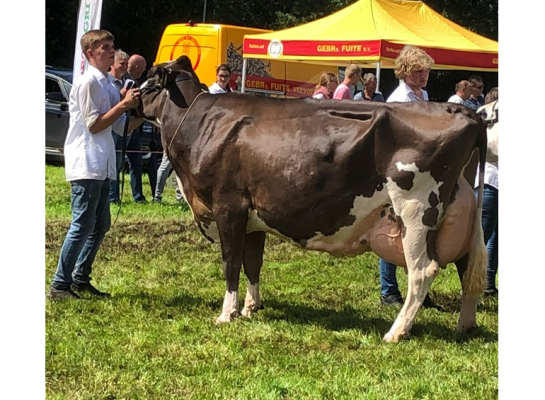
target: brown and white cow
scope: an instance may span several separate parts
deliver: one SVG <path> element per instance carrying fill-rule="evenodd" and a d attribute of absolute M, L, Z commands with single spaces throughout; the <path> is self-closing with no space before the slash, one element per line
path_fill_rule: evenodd
<path fill-rule="evenodd" d="M 179 60 L 150 68 L 146 85 L 142 92 L 143 114 L 161 126 L 163 143 L 199 229 L 211 241 L 220 240 L 226 291 L 219 323 L 229 322 L 239 315 L 238 294 L 240 272 L 242 265 L 249 282 L 242 315 L 250 316 L 260 308 L 259 282 L 266 233 L 277 235 L 302 248 L 327 252 L 335 256 L 354 256 L 370 251 L 408 270 L 408 288 L 405 303 L 384 341 L 395 341 L 408 336 L 416 314 L 440 268 L 451 262 L 456 262 L 463 290 L 458 330 L 469 331 L 476 327 L 477 298 L 482 292 L 487 257 L 481 227 L 481 199 L 476 203 L 472 188 L 477 162 L 486 156 L 486 130 L 483 122 L 473 110 L 455 104 L 426 102 L 384 103 L 303 99 L 269 99 L 234 93 L 215 95 L 204 93 L 196 75 Z"/>

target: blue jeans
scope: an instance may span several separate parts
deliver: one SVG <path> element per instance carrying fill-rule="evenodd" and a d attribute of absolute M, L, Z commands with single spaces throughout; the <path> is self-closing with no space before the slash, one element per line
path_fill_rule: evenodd
<path fill-rule="evenodd" d="M 379 266 L 380 276 L 381 294 L 382 296 L 393 295 L 400 295 L 396 274 L 397 266 L 394 264 L 388 262 L 380 257 Z"/>
<path fill-rule="evenodd" d="M 55 289 L 64 290 L 68 289 L 72 283 L 82 284 L 90 282 L 91 278 L 92 267 L 96 254 L 111 223 L 110 214 L 110 207 L 108 199 L 109 187 L 109 180 L 84 180 L 71 181 L 71 199 L 72 221 L 61 249 L 57 270 L 50 285 Z"/>
<path fill-rule="evenodd" d="M 499 211 L 498 202 L 499 194 L 498 189 L 486 184 L 484 185 L 483 200 L 483 206 L 482 225 L 485 243 L 487 247 L 488 257 L 486 290 L 492 290 L 496 289 L 495 283 L 498 267 L 498 217 Z M 478 196 L 478 189 L 475 190 L 475 195 Z"/>
<path fill-rule="evenodd" d="M 120 200 L 120 174 L 122 166 L 122 156 L 123 136 L 116 133 L 117 132 L 112 131 L 112 135 L 116 151 L 116 162 L 117 180 L 111 180 L 109 184 L 110 185 L 109 194 L 109 201 L 111 202 Z M 128 145 L 131 136 L 127 136 L 125 140 Z"/>
<path fill-rule="evenodd" d="M 140 131 L 141 127 L 137 127 L 131 134 L 131 139 L 127 145 L 127 156 L 129 167 L 130 183 L 134 201 L 146 201 L 143 191 L 142 184 L 142 167 L 143 165 L 141 149 L 141 133 Z"/>

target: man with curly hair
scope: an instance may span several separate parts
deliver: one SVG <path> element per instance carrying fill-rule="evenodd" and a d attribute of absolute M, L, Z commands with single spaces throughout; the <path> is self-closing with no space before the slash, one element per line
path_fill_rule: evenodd
<path fill-rule="evenodd" d="M 423 50 L 414 46 L 408 45 L 404 47 L 395 61 L 396 68 L 394 70 L 396 77 L 400 80 L 400 84 L 388 98 L 386 102 L 396 102 L 429 101 L 428 92 L 423 88 L 427 86 L 430 71 L 434 64 L 434 60 Z M 403 305 L 404 301 L 399 291 L 396 275 L 397 266 L 381 258 L 379 263 L 381 290 L 381 303 L 384 305 Z M 443 309 L 434 303 L 428 294 L 423 303 L 423 307 L 441 310 Z"/>

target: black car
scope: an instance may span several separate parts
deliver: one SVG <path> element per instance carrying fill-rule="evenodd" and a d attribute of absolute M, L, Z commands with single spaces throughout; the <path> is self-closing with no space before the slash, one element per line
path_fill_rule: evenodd
<path fill-rule="evenodd" d="M 46 115 L 45 150 L 46 162 L 57 163 L 64 163 L 63 148 L 69 124 L 69 119 L 68 104 L 70 91 L 72 87 L 73 73 L 71 69 L 46 66 L 46 97 L 45 101 Z M 144 167 L 146 167 L 150 157 L 150 151 L 157 152 L 159 161 L 161 158 L 161 147 L 160 138 L 157 134 L 152 132 L 152 127 L 150 123 L 145 122 L 141 128 L 141 147 Z"/>
<path fill-rule="evenodd" d="M 62 152 L 69 124 L 68 100 L 72 84 L 72 70 L 63 68 L 57 68 L 46 66 L 45 106 L 46 116 L 45 145 L 45 155 L 46 161 L 55 162 L 62 162 L 64 159 Z"/>

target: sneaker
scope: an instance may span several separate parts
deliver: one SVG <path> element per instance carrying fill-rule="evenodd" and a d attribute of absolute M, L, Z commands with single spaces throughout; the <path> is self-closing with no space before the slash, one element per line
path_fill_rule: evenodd
<path fill-rule="evenodd" d="M 55 300 L 79 299 L 82 299 L 79 295 L 69 288 L 67 289 L 58 289 L 51 287 L 50 288 L 49 295 L 50 299 Z"/>
<path fill-rule="evenodd" d="M 381 304 L 384 305 L 388 306 L 393 305 L 403 305 L 404 303 L 402 296 L 399 294 L 391 294 L 387 295 L 381 295 Z"/>
<path fill-rule="evenodd" d="M 433 302 L 431 298 L 428 294 L 424 300 L 423 304 L 421 305 L 425 308 L 428 308 L 435 309 L 439 311 L 444 311 L 443 307 L 440 306 Z"/>
<path fill-rule="evenodd" d="M 495 297 L 498 296 L 498 289 L 494 288 L 490 289 L 485 289 L 484 292 L 484 296 L 491 296 Z"/>
<path fill-rule="evenodd" d="M 91 283 L 87 283 L 79 284 L 73 283 L 72 285 L 72 289 L 76 292 L 82 293 L 83 292 L 87 292 L 93 295 L 101 297 L 110 297 L 112 296 L 108 293 L 99 291 L 99 290 L 94 287 Z"/>
<path fill-rule="evenodd" d="M 162 203 L 162 199 L 160 197 L 156 197 L 152 199 L 152 203 L 158 203 L 158 204 Z"/>

